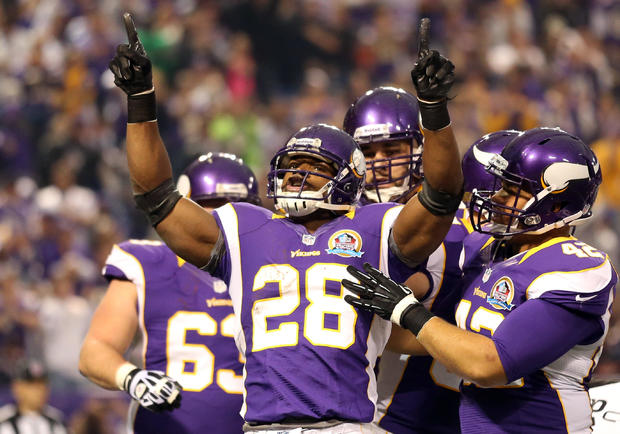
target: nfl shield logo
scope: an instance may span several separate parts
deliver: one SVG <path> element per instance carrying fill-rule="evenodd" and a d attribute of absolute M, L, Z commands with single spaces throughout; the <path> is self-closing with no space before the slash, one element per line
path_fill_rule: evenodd
<path fill-rule="evenodd" d="M 309 246 L 314 245 L 316 240 L 315 236 L 307 234 L 304 234 L 302 237 L 302 243 Z"/>

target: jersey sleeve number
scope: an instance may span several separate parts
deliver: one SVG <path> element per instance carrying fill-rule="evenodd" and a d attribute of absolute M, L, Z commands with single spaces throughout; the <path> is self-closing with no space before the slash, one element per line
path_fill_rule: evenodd
<path fill-rule="evenodd" d="M 350 277 L 346 271 L 346 265 L 319 263 L 309 267 L 305 274 L 305 297 L 309 303 L 305 311 L 303 325 L 303 336 L 315 346 L 325 346 L 343 349 L 350 347 L 355 341 L 355 327 L 357 316 L 355 309 L 344 301 L 344 288 L 340 285 L 340 292 L 334 295 L 327 293 L 327 281 L 334 281 L 339 285 L 341 280 Z M 278 347 L 293 346 L 298 344 L 300 324 L 295 321 L 282 322 L 276 327 L 268 328 L 268 319 L 291 315 L 301 304 L 300 279 L 298 270 L 287 264 L 270 264 L 260 268 L 254 279 L 253 291 L 261 291 L 269 281 L 278 284 L 279 296 L 257 300 L 252 307 L 253 327 L 252 352 Z"/>
<path fill-rule="evenodd" d="M 572 243 L 562 243 L 562 252 L 566 255 L 575 255 L 580 258 L 585 258 L 589 257 L 596 258 L 604 258 L 603 255 L 592 247 L 583 242 L 576 242 Z"/>
<path fill-rule="evenodd" d="M 167 339 L 167 363 L 166 374 L 177 380 L 186 391 L 200 392 L 212 384 L 215 374 L 217 384 L 227 393 L 242 394 L 242 376 L 236 376 L 232 370 L 220 369 L 215 373 L 215 356 L 207 346 L 202 344 L 192 344 L 185 342 L 188 330 L 194 330 L 199 334 L 205 336 L 215 336 L 218 332 L 218 322 L 205 312 L 178 311 L 168 320 Z M 234 317 L 232 313 L 220 322 L 220 335 L 233 337 Z"/>

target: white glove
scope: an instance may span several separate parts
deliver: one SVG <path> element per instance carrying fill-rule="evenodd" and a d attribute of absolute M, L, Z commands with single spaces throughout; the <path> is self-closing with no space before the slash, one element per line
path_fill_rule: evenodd
<path fill-rule="evenodd" d="M 171 411 L 180 407 L 182 386 L 173 379 L 167 376 L 161 371 L 140 369 L 128 363 L 121 366 L 117 372 L 116 378 L 118 387 L 127 392 L 131 397 L 139 402 L 142 407 L 154 412 Z"/>

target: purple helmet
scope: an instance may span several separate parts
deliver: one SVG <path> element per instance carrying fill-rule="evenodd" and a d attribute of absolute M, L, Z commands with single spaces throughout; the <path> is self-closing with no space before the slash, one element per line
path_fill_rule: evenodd
<path fill-rule="evenodd" d="M 291 137 L 286 144 L 275 155 L 271 161 L 271 169 L 268 175 L 268 196 L 274 199 L 276 208 L 281 209 L 290 216 L 305 216 L 320 208 L 334 210 L 347 210 L 356 204 L 360 197 L 365 183 L 365 162 L 363 154 L 356 142 L 348 134 L 336 127 L 324 124 L 317 124 L 302 128 Z M 316 172 L 291 168 L 286 168 L 290 158 L 297 155 L 306 155 L 326 161 L 333 165 L 336 170 L 336 175 L 332 177 Z M 283 179 L 286 172 L 299 173 L 303 178 L 299 192 L 288 192 L 283 190 Z M 306 186 L 306 179 L 310 174 L 322 177 L 330 180 L 318 191 L 304 191 Z"/>
<path fill-rule="evenodd" d="M 494 154 L 500 154 L 506 145 L 516 136 L 522 132 L 515 130 L 502 130 L 485 135 L 477 140 L 466 152 L 462 160 L 462 168 L 464 179 L 464 190 L 468 197 L 474 189 L 481 191 L 490 191 L 495 189 L 495 177 L 486 171 L 486 167 Z"/>
<path fill-rule="evenodd" d="M 495 155 L 489 162 L 487 169 L 507 186 L 514 186 L 518 198 L 522 190 L 534 196 L 521 208 L 516 208 L 516 198 L 512 206 L 495 203 L 492 199 L 493 192 L 473 192 L 469 211 L 480 210 L 476 218 L 472 218 L 475 229 L 480 232 L 492 234 L 498 237 L 510 236 L 526 232 L 533 234 L 539 234 L 567 225 L 575 225 L 591 216 L 593 206 L 602 177 L 598 160 L 592 150 L 578 138 L 558 128 L 534 128 L 518 135 L 506 146 L 500 155 Z M 497 216 L 505 216 L 509 219 L 507 224 L 496 223 Z M 491 224 L 483 227 L 487 223 Z"/>
<path fill-rule="evenodd" d="M 225 199 L 231 202 L 248 202 L 259 205 L 260 200 L 256 178 L 251 169 L 243 163 L 242 159 L 232 154 L 216 152 L 211 152 L 199 157 L 185 169 L 184 173 L 178 178 L 177 187 L 180 193 L 198 203 L 205 200 L 220 199 Z"/>
<path fill-rule="evenodd" d="M 343 129 L 352 136 L 363 149 L 370 144 L 394 140 L 406 139 L 410 141 L 409 154 L 402 156 L 371 160 L 368 170 L 372 170 L 374 182 L 366 185 L 365 197 L 372 202 L 396 201 L 404 196 L 422 181 L 422 150 L 423 138 L 418 125 L 419 112 L 418 103 L 416 97 L 402 89 L 393 87 L 379 87 L 367 92 L 351 105 L 344 118 Z M 403 176 L 392 176 L 392 168 L 397 166 L 408 166 Z M 375 172 L 379 169 L 387 169 L 388 178 L 384 179 Z M 380 189 L 381 186 L 401 181 L 402 185 Z"/>

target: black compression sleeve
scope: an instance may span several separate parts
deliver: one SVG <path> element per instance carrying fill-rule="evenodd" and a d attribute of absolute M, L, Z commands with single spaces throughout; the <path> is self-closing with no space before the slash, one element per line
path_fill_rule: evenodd
<path fill-rule="evenodd" d="M 169 178 L 153 190 L 143 194 L 134 195 L 134 199 L 139 209 L 146 213 L 153 227 L 157 226 L 172 210 L 176 204 L 182 197 L 176 188 L 171 178 Z"/>

